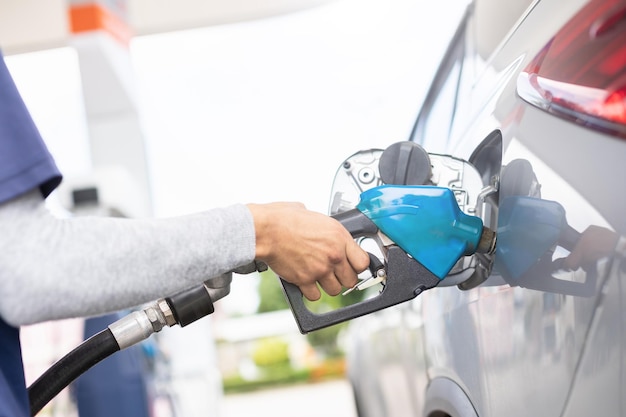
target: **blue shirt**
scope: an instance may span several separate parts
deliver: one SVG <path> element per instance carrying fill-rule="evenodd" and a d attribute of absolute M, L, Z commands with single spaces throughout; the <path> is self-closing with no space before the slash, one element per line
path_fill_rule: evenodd
<path fill-rule="evenodd" d="M 39 188 L 45 198 L 61 181 L 61 175 L 41 137 L 17 89 L 0 52 L 0 205 L 28 191 Z M 19 336 L 19 330 L 9 325 L 0 316 L 0 417 L 29 417 L 30 413 L 27 391 L 25 383 Z M 0 265 L 0 277 L 3 272 Z"/>

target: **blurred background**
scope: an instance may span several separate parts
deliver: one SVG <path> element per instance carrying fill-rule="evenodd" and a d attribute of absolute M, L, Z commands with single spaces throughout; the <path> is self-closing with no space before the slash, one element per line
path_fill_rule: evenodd
<path fill-rule="evenodd" d="M 62 186 L 47 202 L 60 215 L 177 216 L 235 203 L 283 201 L 300 201 L 312 210 L 327 213 L 333 176 L 344 159 L 362 149 L 381 148 L 408 137 L 429 82 L 466 4 L 462 1 L 389 0 L 193 1 L 67 1 L 1 0 L 0 5 L 0 48 L 34 119 L 65 177 Z M 330 387 L 350 408 L 352 399 L 344 386 L 331 385 L 344 378 L 341 325 L 305 336 L 300 334 L 283 297 L 277 277 L 271 272 L 234 277 L 230 295 L 216 304 L 216 313 L 184 329 L 168 328 L 137 348 L 132 360 L 140 375 L 150 416 L 237 416 L 246 412 L 223 404 L 233 397 L 280 387 L 303 386 L 313 399 L 290 394 L 295 402 L 320 402 L 316 384 L 331 381 Z M 27 378 L 30 382 L 79 343 L 98 322 L 80 319 L 24 327 L 22 334 Z M 94 417 L 108 406 L 84 394 L 79 383 L 60 396 L 39 415 Z M 123 387 L 118 371 L 104 362 L 98 367 L 113 369 L 94 378 L 106 390 Z M 311 308 L 332 308 L 346 300 L 328 297 Z M 75 199 L 80 190 L 96 190 L 96 198 L 86 202 Z M 336 400 L 323 411 L 327 415 L 348 415 L 337 407 Z M 276 401 L 273 407 L 255 409 L 256 414 L 278 416 Z M 282 406 L 293 414 L 295 405 Z M 118 365 L 129 373 L 128 362 Z"/>

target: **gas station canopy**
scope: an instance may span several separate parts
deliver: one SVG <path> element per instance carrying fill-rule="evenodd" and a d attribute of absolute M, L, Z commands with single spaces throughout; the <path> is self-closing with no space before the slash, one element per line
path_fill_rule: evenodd
<path fill-rule="evenodd" d="M 26 52 L 57 47 L 66 46 L 72 34 L 100 29 L 108 31 L 125 42 L 135 35 L 142 35 L 189 29 L 261 18 L 292 12 L 329 2 L 330 0 L 139 0 L 45 0 L 0 0 L 0 49 L 6 54 Z"/>

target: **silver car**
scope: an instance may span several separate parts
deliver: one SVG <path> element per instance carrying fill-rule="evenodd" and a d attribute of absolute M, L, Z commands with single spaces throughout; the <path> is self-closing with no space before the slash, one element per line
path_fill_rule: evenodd
<path fill-rule="evenodd" d="M 435 75 L 409 140 L 425 149 L 431 157 L 433 173 L 428 182 L 457 189 L 462 210 L 481 217 L 486 225 L 497 231 L 497 251 L 492 255 L 475 255 L 462 259 L 439 285 L 409 302 L 351 321 L 347 336 L 348 373 L 360 417 L 479 417 L 626 416 L 626 193 L 622 195 L 626 178 L 626 2 L 622 0 L 517 0 L 513 1 L 475 0 L 468 8 Z M 455 179 L 434 176 L 437 168 L 449 170 L 446 160 L 459 162 Z"/>

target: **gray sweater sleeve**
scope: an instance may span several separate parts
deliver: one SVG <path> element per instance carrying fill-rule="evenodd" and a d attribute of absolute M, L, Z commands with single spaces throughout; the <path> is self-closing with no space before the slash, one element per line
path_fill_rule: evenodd
<path fill-rule="evenodd" d="M 187 216 L 164 219 L 134 219 L 90 217 L 57 218 L 49 212 L 38 192 L 32 192 L 0 206 L 0 315 L 9 323 L 16 326 L 55 319 L 94 315 L 132 307 L 172 294 L 253 261 L 255 252 L 255 234 L 252 216 L 245 205 L 234 205 Z"/>

